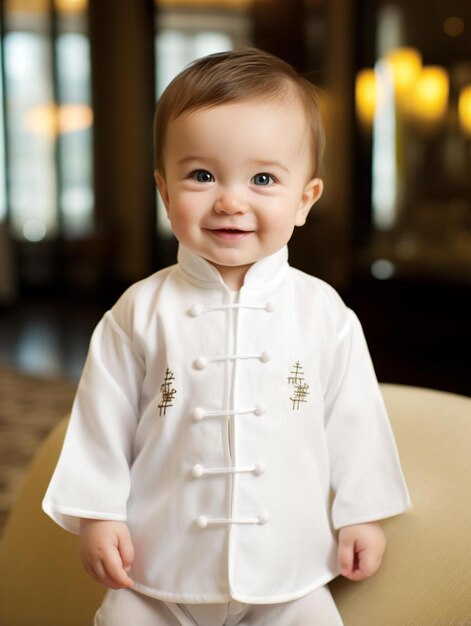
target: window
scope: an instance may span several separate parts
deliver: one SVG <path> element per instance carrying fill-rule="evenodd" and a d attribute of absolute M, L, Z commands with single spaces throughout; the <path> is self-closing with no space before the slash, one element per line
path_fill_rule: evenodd
<path fill-rule="evenodd" d="M 1 103 L 3 103 L 3 83 L 2 79 L 3 73 L 3 56 L 2 45 L 0 45 L 0 224 L 5 220 L 7 212 L 7 192 L 6 187 L 7 183 L 6 179 L 5 160 L 5 122 L 3 112 L 3 107 Z M 3 30 L 3 25 L 1 22 L 2 16 L 0 11 L 0 34 Z"/>
<path fill-rule="evenodd" d="M 250 3 L 239 2 L 241 9 L 235 10 L 227 7 L 230 3 L 218 2 L 214 8 L 204 7 L 191 9 L 172 6 L 166 2 L 156 0 L 157 10 L 155 47 L 156 63 L 156 98 L 158 99 L 166 87 L 176 75 L 195 59 L 217 52 L 242 48 L 250 43 L 250 20 L 246 10 Z M 162 201 L 158 195 L 157 202 L 157 226 L 159 234 L 168 237 L 172 234 Z"/>
<path fill-rule="evenodd" d="M 471 4 L 459 2 L 454 8 L 444 3 L 432 11 L 426 0 L 414 2 L 377 0 L 373 3 L 361 3 L 360 23 L 374 24 L 374 28 L 365 28 L 364 36 L 359 39 L 359 56 L 366 66 L 357 75 L 357 113 L 362 125 L 358 153 L 362 166 L 358 187 L 368 190 L 371 209 L 371 224 L 364 223 L 362 261 L 376 278 L 414 279 L 468 281 L 471 261 L 471 153 L 469 149 L 471 133 L 471 87 L 471 42 L 464 25 L 471 22 Z M 365 183 L 365 168 L 371 165 L 371 183 Z M 361 192 L 360 201 L 363 206 L 368 202 L 367 194 Z"/>
<path fill-rule="evenodd" d="M 60 182 L 59 209 L 62 218 L 63 234 L 67 237 L 77 237 L 89 234 L 93 228 L 93 213 L 94 203 L 92 183 L 92 118 L 90 84 L 90 54 L 88 38 L 84 34 L 75 32 L 64 32 L 57 39 L 58 77 L 58 94 L 62 109 L 62 131 L 59 135 L 60 146 L 59 175 Z"/>
<path fill-rule="evenodd" d="M 52 9 L 49 0 L 7 0 L 4 10 L 3 47 L 4 81 L 2 92 L 5 114 L 2 125 L 4 136 L 0 158 L 6 163 L 1 172 L 7 172 L 7 180 L 1 178 L 0 217 L 8 218 L 12 235 L 19 240 L 39 241 L 59 237 L 79 237 L 88 234 L 93 226 L 92 123 L 90 84 L 90 54 L 88 37 L 86 31 L 86 0 L 56 0 Z"/>
<path fill-rule="evenodd" d="M 53 100 L 52 75 L 46 70 L 50 64 L 48 38 L 47 34 L 39 32 L 25 32 L 17 31 L 6 34 L 4 46 L 5 56 L 5 92 L 7 108 L 7 168 L 9 179 L 9 200 L 13 233 L 17 236 L 35 241 L 56 234 L 57 220 L 55 200 L 56 177 L 54 151 L 54 129 L 50 117 L 50 104 Z"/>

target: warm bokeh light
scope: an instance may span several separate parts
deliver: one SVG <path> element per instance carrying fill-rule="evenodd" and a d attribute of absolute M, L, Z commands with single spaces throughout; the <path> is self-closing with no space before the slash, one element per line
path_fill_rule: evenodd
<path fill-rule="evenodd" d="M 245 10 L 251 9 L 253 4 L 254 0 L 153 0 L 158 9 L 163 7 L 176 8 L 196 8 L 201 10 L 205 8 Z"/>
<path fill-rule="evenodd" d="M 444 21 L 443 28 L 444 32 L 449 36 L 454 37 L 461 35 L 464 31 L 464 22 L 462 18 L 453 16 L 454 17 L 450 17 Z"/>
<path fill-rule="evenodd" d="M 462 129 L 467 135 L 471 136 L 471 85 L 470 85 L 463 88 L 460 93 L 458 103 L 458 109 L 460 124 Z"/>
<path fill-rule="evenodd" d="M 53 103 L 46 103 L 29 110 L 24 119 L 25 126 L 31 133 L 52 139 L 59 134 L 74 132 L 90 127 L 93 121 L 93 114 L 90 106 L 79 104 L 69 104 L 58 106 Z"/>
<path fill-rule="evenodd" d="M 88 7 L 88 0 L 54 0 L 54 5 L 57 12 L 62 13 L 82 13 L 86 11 Z"/>
<path fill-rule="evenodd" d="M 50 10 L 50 5 L 49 0 L 5 0 L 5 13 L 48 13 Z M 58 13 L 82 13 L 86 11 L 88 7 L 88 0 L 54 0 L 54 7 Z"/>
<path fill-rule="evenodd" d="M 46 13 L 49 11 L 49 5 L 48 0 L 4 0 L 4 8 L 5 14 L 16 13 L 22 13 L 26 14 L 35 13 L 37 14 Z"/>
<path fill-rule="evenodd" d="M 394 49 L 386 57 L 386 61 L 391 65 L 392 69 L 396 99 L 400 105 L 407 109 L 410 101 L 410 94 L 422 69 L 422 58 L 420 52 L 414 48 L 408 47 Z"/>
<path fill-rule="evenodd" d="M 355 92 L 356 110 L 359 121 L 365 126 L 371 127 L 374 118 L 377 101 L 377 84 L 374 70 L 370 69 L 363 69 L 356 75 Z"/>
<path fill-rule="evenodd" d="M 449 88 L 449 80 L 448 75 L 445 69 L 439 66 L 428 66 L 423 68 L 417 79 L 413 93 L 413 97 L 412 102 L 414 115 L 417 121 L 426 124 L 434 124 L 440 121 L 444 118 L 448 108 Z"/>

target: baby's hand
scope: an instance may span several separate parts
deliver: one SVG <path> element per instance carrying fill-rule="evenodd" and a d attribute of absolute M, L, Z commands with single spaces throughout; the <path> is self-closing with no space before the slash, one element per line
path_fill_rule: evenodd
<path fill-rule="evenodd" d="M 342 575 L 353 581 L 361 581 L 371 576 L 379 569 L 386 546 L 386 541 L 382 530 L 379 524 L 375 523 L 357 524 L 340 528 L 339 535 L 338 558 Z"/>
<path fill-rule="evenodd" d="M 86 519 L 81 519 L 80 542 L 80 551 L 82 562 L 88 574 L 97 581 L 113 589 L 128 588 L 133 586 L 133 581 L 127 574 L 133 561 L 134 551 L 132 542 L 128 527 L 124 522 L 107 521 Z"/>

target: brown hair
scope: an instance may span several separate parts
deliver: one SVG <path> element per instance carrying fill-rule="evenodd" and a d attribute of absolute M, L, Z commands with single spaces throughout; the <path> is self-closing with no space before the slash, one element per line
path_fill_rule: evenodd
<path fill-rule="evenodd" d="M 254 49 L 239 52 L 226 52 L 214 54 L 198 59 L 177 75 L 164 91 L 156 106 L 154 121 L 154 167 L 164 173 L 163 152 L 168 124 L 183 114 L 200 109 L 213 107 L 226 103 L 255 99 L 265 100 L 269 99 L 278 100 L 293 94 L 299 99 L 304 111 L 311 135 L 314 177 L 319 175 L 325 142 L 323 125 L 319 110 L 317 88 L 307 79 L 297 74 L 292 66 L 280 59 L 266 52 Z"/>

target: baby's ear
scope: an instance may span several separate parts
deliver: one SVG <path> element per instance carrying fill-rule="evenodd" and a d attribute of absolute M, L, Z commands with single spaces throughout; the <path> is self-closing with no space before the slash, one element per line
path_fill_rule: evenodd
<path fill-rule="evenodd" d="M 169 206 L 169 201 L 168 190 L 163 174 L 158 170 L 154 170 L 154 176 L 160 195 L 165 206 L 168 212 Z"/>
<path fill-rule="evenodd" d="M 323 191 L 323 181 L 319 178 L 314 178 L 309 181 L 303 192 L 296 216 L 295 223 L 296 226 L 300 226 L 304 225 L 308 214 L 313 205 L 320 199 Z"/>

